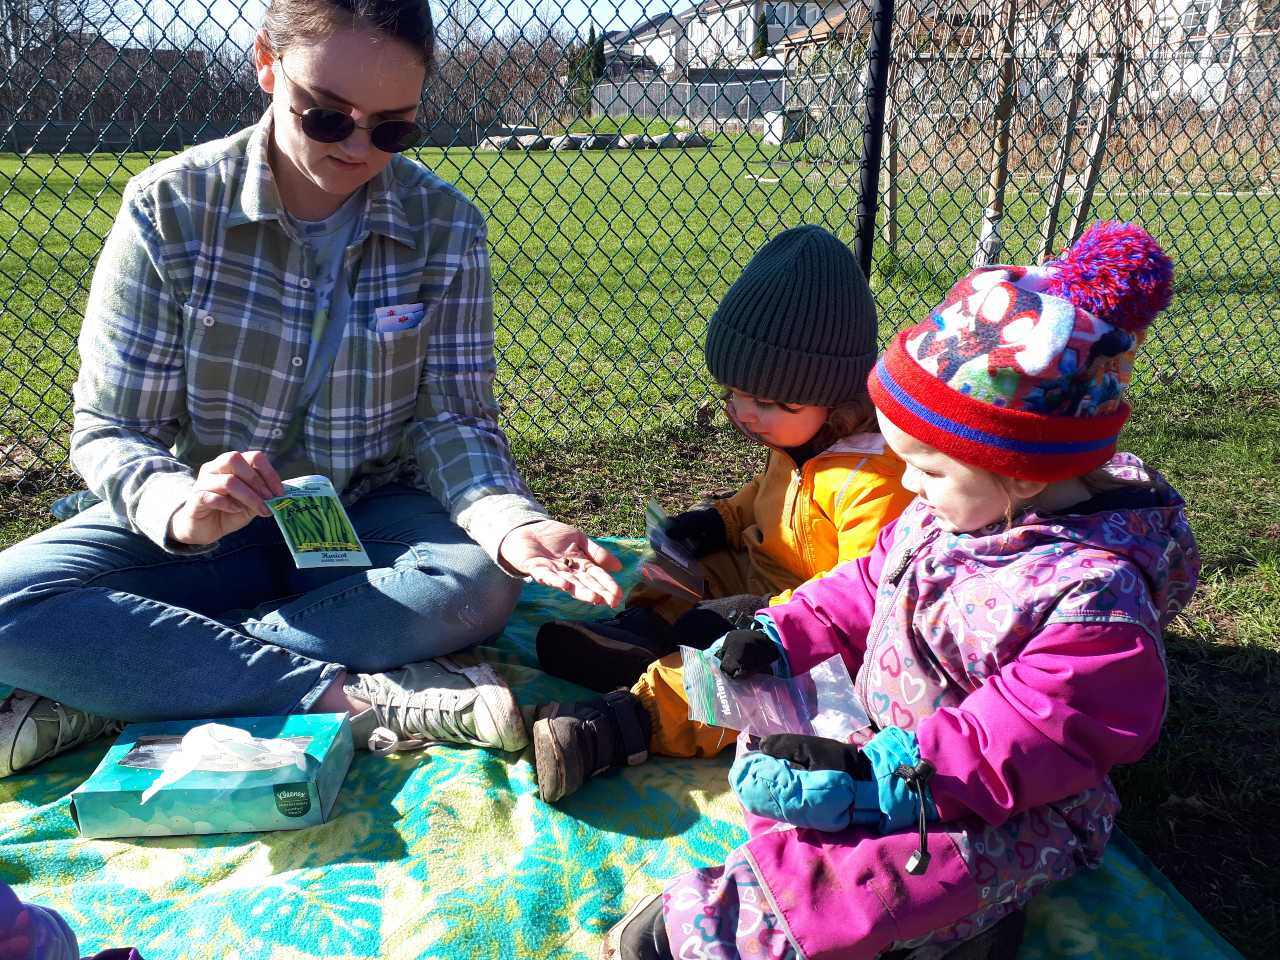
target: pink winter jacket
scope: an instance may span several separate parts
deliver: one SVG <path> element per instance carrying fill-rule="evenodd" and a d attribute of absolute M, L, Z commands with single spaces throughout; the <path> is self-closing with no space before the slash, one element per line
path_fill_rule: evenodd
<path fill-rule="evenodd" d="M 749 817 L 751 859 L 805 956 L 871 956 L 891 943 L 905 943 L 960 920 L 1004 913 L 1048 883 L 1100 859 L 1118 804 L 1106 775 L 1112 766 L 1138 760 L 1158 737 L 1167 697 L 1162 631 L 1192 596 L 1198 573 L 1198 553 L 1178 494 L 1136 458 L 1120 453 L 1106 469 L 1132 484 L 1100 495 L 1059 515 L 1024 514 L 1013 527 L 953 535 L 942 530 L 918 500 L 881 534 L 873 553 L 801 588 L 789 602 L 768 610 L 796 674 L 838 652 L 851 670 L 859 697 L 877 729 L 894 725 L 917 735 L 921 755 L 937 768 L 930 785 L 940 820 L 930 832 L 934 863 L 922 878 L 901 871 L 901 860 L 916 844 L 912 835 L 821 835 Z"/>

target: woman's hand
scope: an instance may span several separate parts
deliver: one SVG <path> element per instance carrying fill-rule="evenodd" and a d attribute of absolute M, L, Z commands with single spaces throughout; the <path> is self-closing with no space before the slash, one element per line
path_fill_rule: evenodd
<path fill-rule="evenodd" d="M 284 489 L 279 476 L 262 451 L 233 452 L 223 454 L 201 466 L 196 478 L 195 486 L 187 500 L 171 517 L 168 534 L 176 542 L 189 545 L 208 545 L 244 527 L 256 517 L 267 517 L 271 515 L 264 501 L 269 498 L 283 495 Z"/>
<path fill-rule="evenodd" d="M 621 570 L 621 563 L 615 556 L 572 526 L 548 519 L 517 527 L 505 536 L 499 548 L 499 556 L 511 569 L 529 576 L 538 583 L 562 590 L 579 600 L 598 605 L 618 606 L 622 599 L 621 590 L 609 573 Z"/>

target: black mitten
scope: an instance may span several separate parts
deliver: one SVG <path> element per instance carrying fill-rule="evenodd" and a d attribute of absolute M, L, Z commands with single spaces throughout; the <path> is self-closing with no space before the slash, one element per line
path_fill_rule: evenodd
<path fill-rule="evenodd" d="M 700 508 L 676 514 L 668 519 L 665 530 L 668 536 L 686 546 L 695 556 L 700 557 L 728 548 L 727 532 L 719 511 L 713 508 Z"/>
<path fill-rule="evenodd" d="M 728 597 L 702 601 L 674 622 L 671 629 L 671 637 L 676 644 L 704 649 L 731 630 L 749 627 L 754 620 L 756 612 L 768 606 L 769 596 L 741 594 Z"/>
<path fill-rule="evenodd" d="M 719 653 L 722 672 L 731 678 L 738 679 L 749 675 L 770 672 L 769 667 L 781 658 L 781 649 L 762 631 L 737 629 L 730 632 L 725 636 L 723 645 Z"/>
<path fill-rule="evenodd" d="M 759 744 L 759 751 L 808 770 L 842 770 L 856 779 L 871 780 L 874 776 L 869 759 L 855 746 L 827 738 L 794 734 L 778 734 L 764 737 Z"/>

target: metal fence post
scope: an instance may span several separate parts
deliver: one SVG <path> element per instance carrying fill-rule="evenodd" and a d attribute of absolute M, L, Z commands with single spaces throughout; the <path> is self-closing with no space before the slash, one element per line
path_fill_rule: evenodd
<path fill-rule="evenodd" d="M 1010 122 L 1014 101 L 1015 60 L 1014 55 L 1014 31 L 1017 18 L 1017 0 L 1004 0 L 1000 20 L 993 23 L 992 27 L 996 32 L 993 44 L 993 52 L 998 51 L 999 62 L 997 98 L 993 118 L 992 153 L 988 184 L 987 201 L 972 264 L 976 268 L 996 263 L 1003 248 L 1003 239 L 1000 234 L 1001 222 L 1004 218 L 1005 196 L 1009 170 Z"/>
<path fill-rule="evenodd" d="M 856 255 L 865 275 L 870 277 L 875 236 L 875 221 L 878 202 L 878 184 L 881 161 L 888 74 L 892 49 L 892 33 L 894 0 L 873 0 L 871 12 L 871 41 L 868 51 L 868 74 L 867 107 L 860 175 L 860 193 L 856 217 L 857 223 Z"/>

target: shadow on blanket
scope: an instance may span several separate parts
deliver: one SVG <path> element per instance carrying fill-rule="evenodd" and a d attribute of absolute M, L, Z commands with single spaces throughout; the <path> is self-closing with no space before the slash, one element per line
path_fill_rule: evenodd
<path fill-rule="evenodd" d="M 595 955 L 602 935 L 637 897 L 659 890 L 666 879 L 692 867 L 721 861 L 745 836 L 738 807 L 727 785 L 728 757 L 710 761 L 658 760 L 597 778 L 558 808 L 539 802 L 529 750 L 520 756 L 444 747 L 392 759 L 358 754 L 327 824 L 301 831 L 126 841 L 84 841 L 77 838 L 66 795 L 91 772 L 107 747 L 105 740 L 39 767 L 30 774 L 0 781 L 0 878 L 16 887 L 20 897 L 63 911 L 87 954 L 121 942 L 136 944 L 149 960 L 377 958 L 572 958 Z M 1033 901 L 1022 958 L 1163 958 L 1207 960 L 1235 955 L 1127 841 L 1118 835 L 1098 872 L 1074 878 Z M 475 652 L 496 664 L 523 704 L 582 695 L 583 691 L 538 672 L 532 642 L 537 625 L 549 618 L 589 616 L 591 611 L 562 595 L 530 585 L 509 627 L 495 644 Z M 615 543 L 634 575 L 635 544 Z"/>

